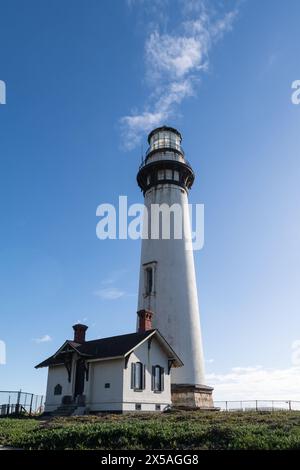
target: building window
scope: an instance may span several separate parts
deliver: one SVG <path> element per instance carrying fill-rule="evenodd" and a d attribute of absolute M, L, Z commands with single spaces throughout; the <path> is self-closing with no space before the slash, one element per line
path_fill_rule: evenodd
<path fill-rule="evenodd" d="M 145 367 L 141 362 L 131 363 L 131 388 L 137 391 L 141 391 L 141 390 L 145 389 Z"/>
<path fill-rule="evenodd" d="M 158 411 L 162 410 L 161 409 L 161 405 L 160 404 L 156 404 L 155 406 L 155 410 Z"/>
<path fill-rule="evenodd" d="M 155 295 L 156 274 L 157 265 L 156 261 L 151 261 L 153 262 L 146 263 L 143 265 L 144 273 L 144 296 L 146 297 L 151 295 Z"/>
<path fill-rule="evenodd" d="M 151 177 L 149 174 L 147 177 L 147 185 L 150 185 L 151 181 Z"/>
<path fill-rule="evenodd" d="M 105 383 L 105 388 L 108 389 L 110 388 L 110 383 Z"/>
<path fill-rule="evenodd" d="M 173 177 L 174 181 L 179 181 L 179 172 L 180 171 L 174 170 L 174 176 Z"/>
<path fill-rule="evenodd" d="M 135 405 L 135 410 L 140 411 L 142 408 L 141 404 L 137 403 Z"/>
<path fill-rule="evenodd" d="M 54 395 L 61 395 L 62 393 L 62 386 L 59 384 L 57 384 L 54 388 Z"/>
<path fill-rule="evenodd" d="M 145 271 L 145 278 L 146 276 L 145 283 L 145 291 L 146 295 L 150 295 L 153 291 L 153 268 L 151 267 L 147 267 Z"/>
<path fill-rule="evenodd" d="M 164 368 L 158 365 L 152 367 L 152 390 L 155 392 L 160 392 L 164 390 Z"/>

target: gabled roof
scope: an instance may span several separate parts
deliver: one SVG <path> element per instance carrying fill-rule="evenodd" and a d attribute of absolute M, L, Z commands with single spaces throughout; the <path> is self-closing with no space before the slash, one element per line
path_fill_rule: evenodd
<path fill-rule="evenodd" d="M 71 349 L 75 352 L 89 360 L 115 358 L 124 358 L 141 344 L 152 336 L 156 336 L 157 340 L 166 352 L 168 356 L 168 358 L 174 361 L 174 366 L 181 366 L 182 362 L 167 342 L 159 332 L 158 330 L 150 330 L 141 333 L 139 332 L 134 333 L 87 341 L 82 344 L 76 343 L 73 341 L 66 341 L 53 356 L 51 356 L 36 366 L 36 368 L 47 367 L 53 365 L 63 364 L 65 352 Z"/>

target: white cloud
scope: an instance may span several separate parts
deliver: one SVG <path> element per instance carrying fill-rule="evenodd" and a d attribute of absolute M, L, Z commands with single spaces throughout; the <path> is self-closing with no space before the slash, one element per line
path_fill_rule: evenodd
<path fill-rule="evenodd" d="M 211 373 L 206 375 L 206 383 L 215 387 L 214 396 L 215 400 L 300 400 L 300 340 L 296 340 L 291 344 L 292 353 L 291 358 L 292 366 L 285 368 L 265 368 L 261 365 L 257 365 L 246 367 L 233 367 L 229 372 L 222 374 Z"/>
<path fill-rule="evenodd" d="M 158 126 L 159 123 L 167 117 L 161 112 L 154 113 L 148 112 L 144 112 L 141 114 L 133 115 L 122 117 L 121 122 L 122 130 L 124 138 L 125 148 L 130 149 L 134 148 L 140 141 L 140 136 L 141 132 L 148 132 L 154 127 Z"/>
<path fill-rule="evenodd" d="M 79 324 L 84 324 L 89 320 L 87 319 L 89 318 L 85 317 L 81 319 L 77 319 L 76 323 Z"/>
<path fill-rule="evenodd" d="M 115 283 L 121 279 L 119 278 L 121 278 L 128 273 L 128 269 L 122 268 L 121 268 L 112 272 L 107 278 L 102 280 L 101 283 L 101 284 L 106 286 L 111 285 Z"/>
<path fill-rule="evenodd" d="M 121 268 L 115 270 L 109 274 L 107 278 L 103 279 L 100 283 L 101 287 L 93 292 L 93 294 L 105 300 L 115 300 L 120 298 L 124 296 L 130 295 L 123 289 L 118 288 L 118 287 L 114 285 L 128 273 L 128 269 Z"/>
<path fill-rule="evenodd" d="M 206 41 L 201 41 L 195 36 L 188 37 L 186 36 L 174 36 L 166 34 L 160 35 L 157 31 L 151 34 L 146 44 L 146 60 L 148 64 L 148 79 L 160 79 L 166 74 L 171 79 L 183 77 L 193 70 L 197 70 L 201 68 L 201 64 L 207 49 Z"/>
<path fill-rule="evenodd" d="M 222 37 L 225 32 L 231 29 L 233 21 L 236 15 L 236 10 L 230 11 L 223 15 L 209 14 L 202 0 L 189 1 L 182 4 L 182 0 L 177 0 L 177 11 L 182 12 L 179 26 L 174 27 L 175 33 L 160 33 L 158 24 L 155 30 L 151 32 L 145 42 L 145 56 L 146 70 L 145 75 L 152 90 L 150 97 L 145 108 L 142 112 L 135 112 L 120 119 L 125 148 L 134 148 L 140 141 L 141 135 L 171 118 L 177 108 L 184 99 L 195 94 L 195 86 L 199 79 L 199 74 L 208 69 L 208 53 L 213 44 Z M 175 0 L 172 4 L 174 10 Z"/>
<path fill-rule="evenodd" d="M 50 335 L 46 334 L 47 335 L 44 335 L 39 338 L 35 338 L 34 341 L 37 343 L 43 343 L 52 341 L 52 339 Z"/>
<path fill-rule="evenodd" d="M 105 300 L 115 300 L 120 298 L 124 296 L 125 294 L 126 293 L 122 290 L 114 287 L 111 287 L 107 288 L 103 288 L 98 290 L 94 292 L 94 296 L 95 295 Z"/>
<path fill-rule="evenodd" d="M 228 373 L 222 374 L 207 374 L 206 381 L 215 388 L 214 395 L 215 400 L 300 400 L 300 368 L 294 366 L 284 369 L 266 369 L 260 366 L 248 367 L 244 368 L 240 367 L 231 369 Z"/>

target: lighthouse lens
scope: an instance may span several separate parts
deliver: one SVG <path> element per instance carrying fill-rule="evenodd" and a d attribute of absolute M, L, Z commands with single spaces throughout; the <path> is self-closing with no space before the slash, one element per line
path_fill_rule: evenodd
<path fill-rule="evenodd" d="M 176 134 L 174 132 L 168 131 L 160 131 L 153 135 L 151 138 L 150 146 L 152 151 L 153 150 L 163 148 L 174 148 L 178 150 L 180 150 L 180 137 Z"/>

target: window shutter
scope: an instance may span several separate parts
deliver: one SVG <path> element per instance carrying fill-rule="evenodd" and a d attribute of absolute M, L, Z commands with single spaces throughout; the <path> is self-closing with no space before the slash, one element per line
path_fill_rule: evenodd
<path fill-rule="evenodd" d="M 131 389 L 134 389 L 135 373 L 135 365 L 133 362 L 131 365 Z"/>
<path fill-rule="evenodd" d="M 145 381 L 146 367 L 144 363 L 142 366 L 142 388 L 144 391 L 145 387 Z"/>
<path fill-rule="evenodd" d="M 151 390 L 154 391 L 154 387 L 155 375 L 155 366 L 152 366 L 152 370 L 151 381 Z"/>
<path fill-rule="evenodd" d="M 162 367 L 160 368 L 161 378 L 161 391 L 164 391 L 164 368 Z"/>

